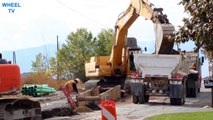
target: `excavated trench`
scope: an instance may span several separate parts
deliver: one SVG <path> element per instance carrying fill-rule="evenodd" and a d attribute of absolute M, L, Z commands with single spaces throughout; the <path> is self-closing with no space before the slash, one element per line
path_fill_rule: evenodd
<path fill-rule="evenodd" d="M 74 112 L 71 107 L 63 107 L 61 108 L 56 108 L 49 110 L 42 111 L 42 119 L 45 119 L 54 117 L 65 116 L 69 116 L 78 115 L 78 113 Z"/>
<path fill-rule="evenodd" d="M 65 107 L 55 108 L 48 110 L 43 110 L 42 113 L 42 119 L 46 119 L 56 117 L 69 116 L 78 115 L 79 112 L 91 112 L 95 110 L 100 110 L 100 107 L 97 105 L 93 103 L 88 103 L 88 104 L 84 106 L 80 106 L 74 110 L 72 109 L 74 108 L 69 107 Z"/>

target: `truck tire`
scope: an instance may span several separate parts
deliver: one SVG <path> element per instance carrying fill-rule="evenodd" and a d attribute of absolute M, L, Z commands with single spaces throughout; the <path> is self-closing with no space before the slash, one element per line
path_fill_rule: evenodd
<path fill-rule="evenodd" d="M 134 104 L 138 104 L 139 100 L 138 101 L 138 96 L 134 95 L 133 95 L 132 99 L 133 97 L 133 102 Z"/>
<path fill-rule="evenodd" d="M 176 101 L 175 98 L 170 98 L 170 104 L 172 105 L 176 105 Z"/>
<path fill-rule="evenodd" d="M 146 104 L 149 100 L 149 95 L 144 95 L 145 99 Z"/>
<path fill-rule="evenodd" d="M 198 94 L 198 89 L 196 88 L 191 88 L 191 97 L 195 97 L 196 98 Z"/>
<path fill-rule="evenodd" d="M 187 91 L 187 97 L 197 97 L 198 93 L 198 89 L 196 88 L 188 88 Z"/>
<path fill-rule="evenodd" d="M 192 89 L 188 88 L 186 90 L 186 97 L 191 97 L 192 95 L 191 94 L 191 90 Z"/>
<path fill-rule="evenodd" d="M 173 105 L 181 105 L 185 104 L 185 99 L 183 98 L 170 98 L 170 104 Z"/>
<path fill-rule="evenodd" d="M 185 99 L 183 98 L 176 98 L 176 105 L 181 105 L 185 104 Z"/>
<path fill-rule="evenodd" d="M 198 93 L 200 93 L 200 88 L 198 88 Z"/>
<path fill-rule="evenodd" d="M 185 80 L 182 85 L 183 86 L 182 91 L 182 96 L 177 98 L 170 98 L 170 104 L 173 105 L 181 105 L 185 104 L 185 100 L 187 92 L 186 94 L 187 91 L 186 88 Z"/>
<path fill-rule="evenodd" d="M 142 95 L 138 97 L 139 103 L 140 104 L 144 104 L 146 102 L 145 97 L 145 95 Z"/>

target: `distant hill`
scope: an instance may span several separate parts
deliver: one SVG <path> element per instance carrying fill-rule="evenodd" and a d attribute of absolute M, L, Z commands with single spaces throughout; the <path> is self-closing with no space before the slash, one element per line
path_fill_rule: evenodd
<path fill-rule="evenodd" d="M 18 50 L 15 51 L 16 55 L 16 62 L 20 67 L 22 75 L 24 73 L 31 72 L 32 65 L 32 61 L 36 61 L 35 60 L 36 55 L 40 53 L 40 51 L 43 55 L 48 54 L 46 55 L 50 57 L 54 56 L 54 57 L 56 56 L 57 46 L 56 44 L 49 44 L 38 47 L 30 48 Z M 138 41 L 138 45 L 144 50 L 144 47 L 147 47 L 147 52 L 144 53 L 154 53 L 155 49 L 155 42 L 153 41 L 146 42 L 142 41 Z M 13 51 L 0 51 L 3 55 L 3 58 L 13 61 Z M 208 66 L 208 60 L 205 60 L 204 64 L 202 66 L 202 76 L 205 77 L 209 75 Z M 191 43 L 187 44 L 183 44 L 182 46 L 180 46 L 182 50 L 193 50 L 191 49 L 195 46 Z"/>
<path fill-rule="evenodd" d="M 57 46 L 56 44 L 47 44 L 49 45 L 45 45 L 38 47 L 29 48 L 17 50 L 15 51 L 16 55 L 16 63 L 20 66 L 21 72 L 22 73 L 30 72 L 32 68 L 32 61 L 35 61 L 36 55 L 40 53 L 44 54 L 42 55 L 47 55 L 49 57 L 54 57 L 56 56 Z M 8 60 L 13 61 L 13 51 L 0 51 L 2 53 L 3 57 L 3 58 Z"/>

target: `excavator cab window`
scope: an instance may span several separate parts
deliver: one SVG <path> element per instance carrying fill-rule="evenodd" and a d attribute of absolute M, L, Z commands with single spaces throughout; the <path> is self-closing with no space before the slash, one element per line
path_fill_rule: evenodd
<path fill-rule="evenodd" d="M 129 51 L 129 57 L 130 65 L 130 69 L 131 71 L 135 71 L 136 69 L 135 70 L 134 57 L 134 53 L 137 53 L 141 51 L 135 50 L 131 50 L 133 51 Z"/>

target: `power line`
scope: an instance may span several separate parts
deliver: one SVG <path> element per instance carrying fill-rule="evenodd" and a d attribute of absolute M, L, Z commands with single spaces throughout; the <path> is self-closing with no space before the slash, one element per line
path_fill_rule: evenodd
<path fill-rule="evenodd" d="M 89 17 L 74 9 L 69 6 L 68 6 L 62 2 L 58 0 L 55 1 L 69 9 L 70 10 L 78 14 L 83 17 L 84 17 L 91 21 L 104 27 L 110 28 L 104 24 L 101 23 Z"/>

